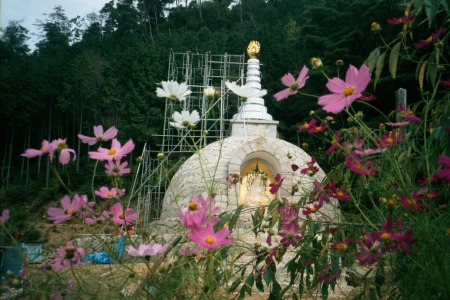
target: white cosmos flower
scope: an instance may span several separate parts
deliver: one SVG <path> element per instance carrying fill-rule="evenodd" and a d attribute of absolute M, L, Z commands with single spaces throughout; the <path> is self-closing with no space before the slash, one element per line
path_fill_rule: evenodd
<path fill-rule="evenodd" d="M 179 112 L 174 112 L 172 116 L 174 122 L 170 122 L 170 126 L 171 125 L 177 128 L 184 128 L 189 126 L 192 127 L 200 120 L 199 113 L 195 110 L 192 111 L 192 113 L 188 113 L 190 112 L 186 110 L 182 110 L 184 111 L 181 111 L 181 115 Z"/>
<path fill-rule="evenodd" d="M 242 98 L 246 99 L 249 98 L 258 98 L 263 96 L 267 94 L 267 90 L 258 90 L 249 86 L 245 85 L 241 86 L 236 84 L 236 82 L 232 82 L 226 81 L 226 86 L 234 93 Z"/>
<path fill-rule="evenodd" d="M 157 96 L 163 98 L 169 98 L 173 101 L 177 100 L 181 101 L 185 101 L 187 95 L 191 94 L 191 92 L 188 87 L 186 83 L 180 83 L 170 80 L 172 81 L 163 81 L 161 82 L 162 86 L 162 88 L 157 87 Z"/>

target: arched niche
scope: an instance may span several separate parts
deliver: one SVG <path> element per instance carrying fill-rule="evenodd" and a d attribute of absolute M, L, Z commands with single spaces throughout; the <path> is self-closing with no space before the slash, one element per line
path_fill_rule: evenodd
<path fill-rule="evenodd" d="M 269 193 L 270 187 L 269 185 L 275 181 L 275 175 L 280 172 L 280 165 L 276 157 L 269 153 L 264 151 L 257 151 L 249 154 L 244 158 L 240 166 L 240 182 L 238 199 L 239 203 L 248 206 L 255 206 L 266 205 L 276 197 L 276 195 Z"/>

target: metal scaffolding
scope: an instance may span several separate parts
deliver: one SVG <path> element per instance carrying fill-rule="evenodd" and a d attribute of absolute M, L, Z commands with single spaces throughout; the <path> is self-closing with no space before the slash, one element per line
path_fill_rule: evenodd
<path fill-rule="evenodd" d="M 238 104 L 234 95 L 229 92 L 225 84 L 226 81 L 235 81 L 240 85 L 244 84 L 245 72 L 245 55 L 213 55 L 209 53 L 203 54 L 189 52 L 185 53 L 178 53 L 171 51 L 169 57 L 168 80 L 186 83 L 191 91 L 185 102 L 181 103 L 166 99 L 163 135 L 158 135 L 161 139 L 161 144 L 157 145 L 158 150 L 152 150 L 145 146 L 142 155 L 142 161 L 138 169 L 135 182 L 129 199 L 128 207 L 136 207 L 138 215 L 138 220 L 135 225 L 135 230 L 148 228 L 150 222 L 159 218 L 161 211 L 163 198 L 171 178 L 179 167 L 183 164 L 185 158 L 208 144 L 228 136 L 228 121 L 237 112 Z M 197 110 L 200 115 L 200 120 L 194 128 L 178 129 L 171 126 L 173 112 L 183 109 L 190 111 Z M 220 96 L 210 102 L 204 95 L 205 87 L 214 87 Z M 157 153 L 163 153 L 165 157 L 157 159 Z"/>

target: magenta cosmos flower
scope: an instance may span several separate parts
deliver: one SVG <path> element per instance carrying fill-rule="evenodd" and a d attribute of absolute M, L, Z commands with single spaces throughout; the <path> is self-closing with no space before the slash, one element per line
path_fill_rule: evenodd
<path fill-rule="evenodd" d="M 37 156 L 41 156 L 45 154 L 49 154 L 54 152 L 56 150 L 54 145 L 48 141 L 47 140 L 43 140 L 41 144 L 41 148 L 39 149 L 27 149 L 21 156 L 29 158 L 32 158 Z"/>
<path fill-rule="evenodd" d="M 233 243 L 234 239 L 235 238 L 229 237 L 227 239 L 227 235 L 231 232 L 228 228 L 223 228 L 215 233 L 212 223 L 207 223 L 204 230 L 196 228 L 189 232 L 188 236 L 191 240 L 195 242 L 201 247 L 210 250 L 216 249 L 229 244 Z"/>
<path fill-rule="evenodd" d="M 94 135 L 96 137 L 90 137 L 80 134 L 78 134 L 78 138 L 84 143 L 85 143 L 89 145 L 93 145 L 97 143 L 98 142 L 102 142 L 110 140 L 116 137 L 118 130 L 113 126 L 104 132 L 103 129 L 103 125 L 98 125 L 100 126 L 95 126 L 93 127 Z"/>
<path fill-rule="evenodd" d="M 278 100 L 276 101 L 280 101 L 287 98 L 292 95 L 297 93 L 300 89 L 304 87 L 306 81 L 309 77 L 310 76 L 306 76 L 309 70 L 306 66 L 303 66 L 303 67 L 298 76 L 297 80 L 295 80 L 294 76 L 290 73 L 285 74 L 281 79 L 282 83 L 286 86 L 289 87 L 275 94 L 274 97 Z"/>
<path fill-rule="evenodd" d="M 72 201 L 68 195 L 67 195 L 60 199 L 60 201 L 62 208 L 50 207 L 48 211 L 49 218 L 47 218 L 55 223 L 53 224 L 60 224 L 71 218 L 74 213 L 80 212 L 87 201 L 87 199 L 85 196 L 81 196 L 75 195 Z"/>
<path fill-rule="evenodd" d="M 120 161 L 113 160 L 109 160 L 105 165 L 105 173 L 108 175 L 117 176 L 119 177 L 125 174 L 126 174 L 130 173 L 131 169 L 126 167 L 129 165 L 126 161 L 121 163 Z"/>
<path fill-rule="evenodd" d="M 154 256 L 165 251 L 168 247 L 168 244 L 163 245 L 159 244 L 150 245 L 144 244 L 140 244 L 138 248 L 139 249 L 136 249 L 131 245 L 127 247 L 127 253 L 131 256 L 141 256 L 145 257 Z"/>
<path fill-rule="evenodd" d="M 119 189 L 113 188 L 109 189 L 108 187 L 104 186 L 99 189 L 100 190 L 95 191 L 95 194 L 100 197 L 106 199 L 111 199 L 115 198 L 116 199 L 124 195 L 125 193 L 125 189 L 117 190 Z"/>
<path fill-rule="evenodd" d="M 438 159 L 438 163 L 444 165 L 444 168 L 435 172 L 435 177 L 440 178 L 442 178 L 450 182 L 450 157 L 444 155 L 440 155 Z"/>
<path fill-rule="evenodd" d="M 404 24 L 408 23 L 412 21 L 416 18 L 416 14 L 412 14 L 411 16 L 407 15 L 403 15 L 402 17 L 398 18 L 391 18 L 387 20 L 387 23 L 390 24 L 394 25 L 399 24 Z"/>
<path fill-rule="evenodd" d="M 426 39 L 424 40 L 420 40 L 418 43 L 414 44 L 414 47 L 418 48 L 422 48 L 430 44 L 438 39 L 439 39 L 440 36 L 445 33 L 445 28 L 444 28 L 441 26 L 438 30 Z"/>
<path fill-rule="evenodd" d="M 370 81 L 370 75 L 369 68 L 363 64 L 359 70 L 355 67 L 351 65 L 347 71 L 345 81 L 342 80 L 336 77 L 328 81 L 326 86 L 333 94 L 322 96 L 318 99 L 318 104 L 322 106 L 325 111 L 336 114 L 341 112 L 346 107 L 362 96 L 362 93 L 365 89 Z"/>
<path fill-rule="evenodd" d="M 132 224 L 132 223 L 137 217 L 137 213 L 132 213 L 133 209 L 132 208 L 128 208 L 124 210 L 121 203 L 117 202 L 117 203 L 113 204 L 110 210 L 113 216 L 112 219 L 115 224 L 128 226 Z"/>
<path fill-rule="evenodd" d="M 70 268 L 74 264 L 78 266 L 80 265 L 80 261 L 85 258 L 85 252 L 83 248 L 79 247 L 75 247 L 70 240 L 66 245 L 66 246 L 58 248 L 56 251 L 58 257 L 52 260 L 54 271 L 58 271 L 64 268 Z"/>
<path fill-rule="evenodd" d="M 359 157 L 354 155 L 346 155 L 345 158 L 345 164 L 348 169 L 360 175 L 361 176 L 371 176 L 375 174 L 378 170 L 377 168 L 373 167 L 372 166 L 372 162 L 370 161 L 366 161 L 363 165 L 363 163 Z"/>
<path fill-rule="evenodd" d="M 284 179 L 285 178 L 281 178 L 281 175 L 278 173 L 277 173 L 274 179 L 275 180 L 274 182 L 269 184 L 269 186 L 272 188 L 268 191 L 272 194 L 278 193 L 277 192 L 281 186 Z"/>
<path fill-rule="evenodd" d="M 9 218 L 9 211 L 10 210 L 7 209 L 3 210 L 1 215 L 0 218 L 0 224 L 5 224 L 6 222 Z"/>
<path fill-rule="evenodd" d="M 283 238 L 280 240 L 280 244 L 282 244 L 287 247 L 291 246 L 296 247 L 298 244 L 302 239 L 300 235 L 300 229 L 297 223 L 283 223 L 281 229 L 277 234 Z"/>
<path fill-rule="evenodd" d="M 120 161 L 120 159 L 128 154 L 133 150 L 135 146 L 132 140 L 127 141 L 122 147 L 120 143 L 117 139 L 113 139 L 112 144 L 110 149 L 99 147 L 96 152 L 89 152 L 89 157 L 93 159 L 100 160 L 106 160 L 110 161 L 114 159 L 117 161 Z"/>

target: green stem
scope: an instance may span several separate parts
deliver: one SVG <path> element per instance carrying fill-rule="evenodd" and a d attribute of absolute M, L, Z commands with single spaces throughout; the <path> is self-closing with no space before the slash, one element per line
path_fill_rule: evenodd
<path fill-rule="evenodd" d="M 96 170 L 98 165 L 98 161 L 97 159 L 94 167 L 94 170 L 91 181 L 91 189 L 92 193 L 93 201 L 96 202 L 95 197 L 94 180 L 95 180 Z"/>
<path fill-rule="evenodd" d="M 61 184 L 67 191 L 69 193 L 71 193 L 70 189 L 69 189 L 63 181 L 59 174 L 55 168 L 53 164 L 50 164 L 50 165 L 52 172 L 56 177 Z"/>

